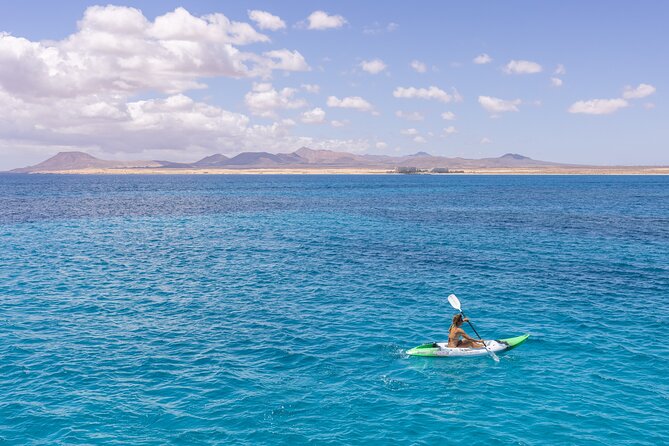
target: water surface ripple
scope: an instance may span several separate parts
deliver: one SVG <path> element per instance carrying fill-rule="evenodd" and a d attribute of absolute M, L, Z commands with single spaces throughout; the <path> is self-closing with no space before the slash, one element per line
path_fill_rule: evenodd
<path fill-rule="evenodd" d="M 654 444 L 669 443 L 669 348 L 664 333 L 669 320 L 669 177 L 571 176 L 116 176 L 0 175 L 0 444 L 106 444 L 110 445 L 219 444 Z M 403 351 L 424 341 L 444 340 L 452 313 L 445 296 L 456 292 L 484 336 L 505 337 L 531 332 L 531 341 L 494 362 L 486 358 L 459 360 L 408 358 Z"/>

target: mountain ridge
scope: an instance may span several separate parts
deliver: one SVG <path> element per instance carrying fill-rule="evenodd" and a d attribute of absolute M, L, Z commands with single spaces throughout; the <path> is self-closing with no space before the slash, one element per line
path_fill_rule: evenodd
<path fill-rule="evenodd" d="M 290 153 L 272 153 L 263 151 L 243 152 L 231 157 L 219 153 L 208 156 L 191 163 L 154 160 L 120 161 L 104 160 L 93 156 L 85 152 L 61 152 L 38 164 L 12 170 L 15 173 L 29 173 L 84 170 L 89 169 L 156 168 L 175 169 L 179 168 L 200 169 L 220 168 L 225 169 L 292 168 L 346 168 L 391 169 L 399 167 L 414 167 L 420 169 L 443 168 L 449 169 L 476 168 L 519 168 L 542 167 L 570 167 L 575 165 L 536 160 L 516 153 L 507 153 L 499 157 L 493 158 L 470 159 L 466 158 L 437 156 L 424 152 L 401 156 L 356 154 L 322 149 L 317 150 L 306 147 L 302 147 Z"/>

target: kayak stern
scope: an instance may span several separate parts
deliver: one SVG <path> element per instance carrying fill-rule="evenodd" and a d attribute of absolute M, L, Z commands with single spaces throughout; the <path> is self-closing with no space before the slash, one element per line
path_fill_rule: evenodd
<path fill-rule="evenodd" d="M 520 345 L 526 341 L 530 336 L 531 335 L 526 333 L 526 334 L 512 338 L 502 339 L 499 341 L 506 343 L 509 347 L 505 350 L 508 350 L 512 349 Z"/>

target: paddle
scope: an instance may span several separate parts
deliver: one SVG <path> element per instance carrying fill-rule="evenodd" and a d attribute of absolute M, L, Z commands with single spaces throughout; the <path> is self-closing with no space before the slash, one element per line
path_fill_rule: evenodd
<path fill-rule="evenodd" d="M 466 317 L 464 313 L 461 308 L 461 304 L 458 298 L 454 294 L 448 295 L 448 301 L 451 306 L 455 309 L 459 311 L 464 320 Z M 482 341 L 486 351 L 490 354 L 491 358 L 495 360 L 496 363 L 500 361 L 498 357 L 495 353 L 490 350 L 476 330 L 469 320 L 466 320 L 478 338 Z"/>

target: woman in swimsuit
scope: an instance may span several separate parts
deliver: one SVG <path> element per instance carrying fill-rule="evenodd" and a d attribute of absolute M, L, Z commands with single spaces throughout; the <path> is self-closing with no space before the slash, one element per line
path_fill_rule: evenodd
<path fill-rule="evenodd" d="M 448 348 L 480 348 L 484 347 L 483 342 L 470 337 L 462 328 L 460 328 L 463 322 L 468 322 L 468 318 L 463 318 L 462 314 L 458 313 L 453 318 L 452 324 L 449 329 L 448 342 Z"/>

